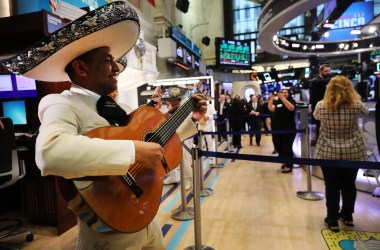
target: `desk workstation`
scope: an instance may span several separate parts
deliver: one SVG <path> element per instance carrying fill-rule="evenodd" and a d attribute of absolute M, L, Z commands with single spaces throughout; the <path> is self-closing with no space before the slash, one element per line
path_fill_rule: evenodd
<path fill-rule="evenodd" d="M 48 93 L 55 92 L 60 92 L 69 87 L 70 85 L 61 83 L 45 85 L 30 79 L 26 79 L 13 75 L 0 75 L 2 82 L 9 82 L 10 88 L 6 91 L 0 91 L 0 117 L 8 117 L 12 119 L 13 123 L 13 127 L 12 140 L 18 149 L 23 148 L 22 152 L 18 152 L 19 157 L 23 159 L 25 167 L 25 176 L 16 183 L 6 188 L 0 189 L 0 195 L 4 202 L 1 202 L 0 211 L 0 216 L 13 211 L 21 213 L 26 219 L 33 223 L 51 225 L 56 227 L 58 235 L 62 234 L 76 224 L 76 218 L 67 207 L 67 204 L 61 195 L 56 182 L 56 177 L 52 176 L 43 177 L 35 162 L 35 145 L 38 132 L 39 122 L 37 112 L 39 100 Z M 29 90 L 24 91 L 20 91 L 12 89 L 18 81 L 22 81 L 22 85 Z M 6 140 L 0 143 L 4 145 L 7 144 Z"/>
<path fill-rule="evenodd" d="M 25 148 L 19 156 L 23 159 L 25 166 L 25 176 L 15 184 L 0 191 L 1 196 L 7 201 L 2 206 L 0 213 L 4 213 L 14 211 L 18 211 L 28 220 L 33 223 L 44 225 L 48 225 L 56 227 L 57 235 L 60 235 L 76 224 L 76 218 L 67 207 L 67 204 L 61 195 L 57 186 L 56 177 L 52 176 L 42 177 L 40 171 L 37 167 L 34 159 L 35 151 L 35 144 L 36 134 L 25 134 L 16 133 L 15 139 L 17 148 Z"/>

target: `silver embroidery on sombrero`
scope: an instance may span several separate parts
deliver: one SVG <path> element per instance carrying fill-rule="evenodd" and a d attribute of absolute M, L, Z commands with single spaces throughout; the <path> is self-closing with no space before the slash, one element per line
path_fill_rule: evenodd
<path fill-rule="evenodd" d="M 134 21 L 138 23 L 139 21 L 137 14 L 127 3 L 121 1 L 119 2 L 113 2 L 86 14 L 78 19 L 72 22 L 36 43 L 33 47 L 16 56 L 15 56 L 3 61 L 2 64 L 10 71 L 15 74 L 22 74 L 32 69 L 56 52 L 67 45 L 87 35 L 116 23 L 127 20 Z"/>

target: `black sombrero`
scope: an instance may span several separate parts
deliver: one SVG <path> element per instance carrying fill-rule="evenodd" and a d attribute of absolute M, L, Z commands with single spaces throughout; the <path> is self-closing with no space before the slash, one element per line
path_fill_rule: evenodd
<path fill-rule="evenodd" d="M 21 53 L 1 62 L 1 64 L 14 74 L 21 74 L 34 79 L 44 81 L 69 81 L 69 77 L 64 70 L 67 64 L 79 56 L 93 49 L 106 46 L 110 47 L 114 58 L 118 61 L 134 46 L 140 31 L 139 19 L 134 9 L 127 3 L 123 1 L 116 1 L 103 6 L 82 16 L 42 39 L 30 48 Z"/>

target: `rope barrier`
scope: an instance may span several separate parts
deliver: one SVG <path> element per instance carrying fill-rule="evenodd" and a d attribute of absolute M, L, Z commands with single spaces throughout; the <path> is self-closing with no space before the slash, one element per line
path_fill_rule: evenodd
<path fill-rule="evenodd" d="M 212 157 L 225 158 L 239 160 L 243 160 L 264 162 L 285 163 L 303 165 L 307 165 L 328 166 L 346 168 L 358 168 L 373 169 L 380 170 L 380 162 L 364 161 L 337 160 L 320 159 L 298 158 L 287 157 L 271 156 L 256 155 L 248 154 L 222 153 L 218 152 L 204 151 L 200 150 L 200 156 Z"/>

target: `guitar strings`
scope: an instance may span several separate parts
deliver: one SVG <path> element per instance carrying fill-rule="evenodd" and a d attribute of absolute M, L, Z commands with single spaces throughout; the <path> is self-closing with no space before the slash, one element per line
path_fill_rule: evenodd
<path fill-rule="evenodd" d="M 194 102 L 194 100 L 190 99 L 182 105 L 175 113 L 175 115 L 171 116 L 174 118 L 166 120 L 162 126 L 157 130 L 151 138 L 149 138 L 148 142 L 154 142 L 158 143 L 162 146 L 165 146 L 160 143 L 166 144 L 166 143 L 171 137 L 173 135 L 177 128 L 187 116 L 186 113 L 191 110 L 194 105 L 192 102 Z M 139 175 L 144 168 L 142 168 L 142 164 L 137 162 L 136 162 L 129 168 L 128 173 L 134 178 Z M 162 130 L 167 132 L 162 134 L 162 136 L 158 135 L 160 134 Z"/>
<path fill-rule="evenodd" d="M 176 110 L 171 119 L 170 118 L 165 121 L 159 129 L 157 129 L 151 138 L 148 139 L 148 142 L 154 142 L 159 143 L 163 148 L 166 143 L 172 136 L 183 121 L 188 115 L 187 113 L 192 110 L 195 105 L 195 101 L 191 97 L 182 105 Z M 122 175 L 125 181 L 128 173 L 134 178 L 140 174 L 144 169 L 141 163 L 135 162 L 130 167 L 126 175 Z M 159 134 L 163 132 L 161 131 L 166 131 L 161 135 Z M 198 91 L 199 93 L 199 88 Z"/>

